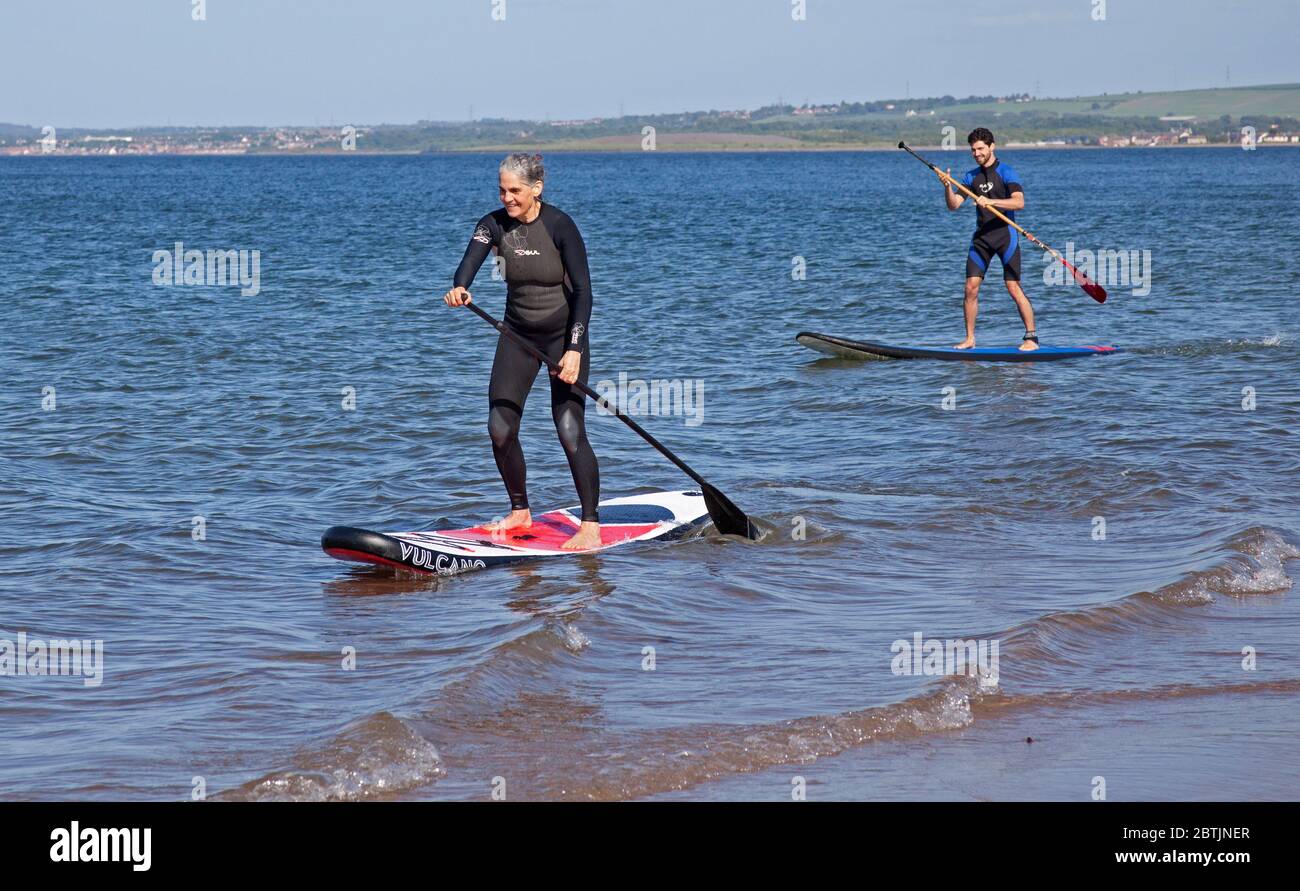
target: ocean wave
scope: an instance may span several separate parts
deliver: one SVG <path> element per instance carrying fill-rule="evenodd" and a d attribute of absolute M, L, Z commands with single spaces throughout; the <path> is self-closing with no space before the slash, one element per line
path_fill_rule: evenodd
<path fill-rule="evenodd" d="M 1294 338 L 1284 332 L 1276 333 L 1250 338 L 1208 339 L 1179 344 L 1130 349 L 1130 352 L 1146 355 L 1161 356 L 1198 357 L 1252 353 L 1294 346 Z"/>
<path fill-rule="evenodd" d="M 430 783 L 445 774 L 441 757 L 435 747 L 401 719 L 382 711 L 356 722 L 321 748 L 304 750 L 296 757 L 293 765 L 272 772 L 214 797 L 219 800 L 268 801 L 294 800 L 299 801 L 360 800 L 387 797 Z"/>

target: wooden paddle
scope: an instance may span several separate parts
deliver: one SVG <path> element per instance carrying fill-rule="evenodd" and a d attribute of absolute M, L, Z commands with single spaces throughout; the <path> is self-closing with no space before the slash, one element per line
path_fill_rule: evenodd
<path fill-rule="evenodd" d="M 668 459 L 701 487 L 707 510 L 719 533 L 736 535 L 757 541 L 760 532 L 750 518 L 719 490 L 709 483 L 666 447 L 629 417 L 589 387 L 579 381 L 570 385 L 588 396 L 608 411 L 614 414 Z M 503 322 L 497 320 L 474 304 L 471 297 L 471 302 L 464 304 L 504 335 L 510 338 L 549 368 L 552 374 L 558 374 L 558 366 Z"/>
<path fill-rule="evenodd" d="M 1093 281 L 1071 264 L 1057 251 L 1041 241 L 1031 233 L 1017 224 L 995 207 L 987 206 L 985 208 L 1021 233 L 1026 239 L 1054 256 L 1071 274 L 1075 280 L 1085 292 L 1099 303 L 1105 303 L 1107 294 L 1103 287 Z M 945 177 L 968 197 L 976 199 L 976 194 L 959 181 L 946 174 L 942 174 L 937 167 L 914 151 L 901 140 L 897 145 L 929 167 L 935 172 Z"/>

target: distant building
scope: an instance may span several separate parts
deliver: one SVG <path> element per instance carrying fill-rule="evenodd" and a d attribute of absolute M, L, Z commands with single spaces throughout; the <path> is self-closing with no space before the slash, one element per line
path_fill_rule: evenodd
<path fill-rule="evenodd" d="M 796 108 L 793 113 L 795 115 L 807 115 L 830 114 L 838 113 L 841 108 L 837 105 L 825 105 L 817 106 L 809 105 Z"/>

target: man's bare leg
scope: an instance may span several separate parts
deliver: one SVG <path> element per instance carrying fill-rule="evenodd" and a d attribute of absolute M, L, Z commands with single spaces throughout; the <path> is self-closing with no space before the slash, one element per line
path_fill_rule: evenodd
<path fill-rule="evenodd" d="M 972 275 L 966 279 L 963 305 L 966 336 L 964 340 L 956 345 L 956 349 L 968 349 L 974 347 L 976 342 L 975 333 L 975 324 L 978 311 L 978 295 L 982 279 Z"/>
<path fill-rule="evenodd" d="M 1018 281 L 1007 279 L 1005 283 L 1006 287 L 1016 306 L 1027 333 L 1036 333 L 1034 312 L 1031 303 L 1025 294 Z M 1019 350 L 1028 351 L 1038 349 L 1038 344 L 1033 341 L 1023 341 Z"/>

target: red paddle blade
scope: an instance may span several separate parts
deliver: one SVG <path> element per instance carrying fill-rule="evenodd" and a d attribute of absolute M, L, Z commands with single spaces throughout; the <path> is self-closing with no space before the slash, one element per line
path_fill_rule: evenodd
<path fill-rule="evenodd" d="M 1103 287 L 1092 280 L 1064 259 L 1058 257 L 1060 261 L 1070 272 L 1076 281 L 1087 294 L 1099 303 L 1104 303 L 1107 298 L 1107 293 Z"/>
<path fill-rule="evenodd" d="M 1098 284 L 1091 282 L 1086 283 L 1081 283 L 1083 290 L 1090 296 L 1099 303 L 1104 303 L 1107 298 L 1107 292 Z"/>

